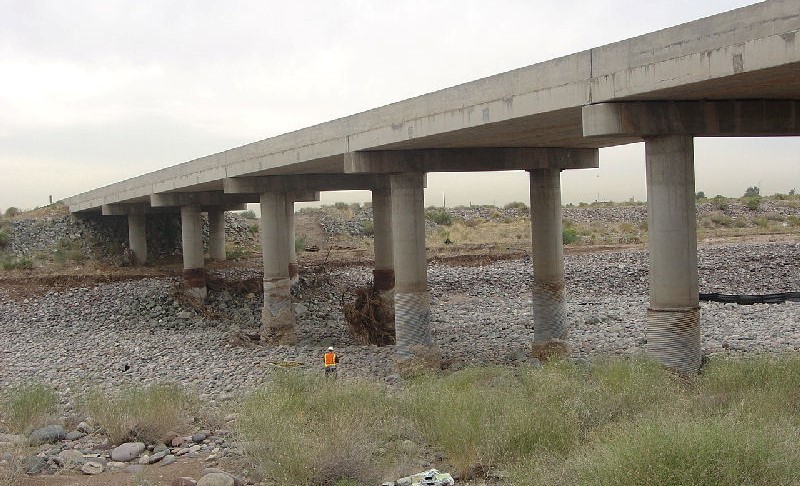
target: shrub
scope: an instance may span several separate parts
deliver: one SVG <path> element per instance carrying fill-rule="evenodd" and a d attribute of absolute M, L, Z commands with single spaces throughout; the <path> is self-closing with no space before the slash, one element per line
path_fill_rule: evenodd
<path fill-rule="evenodd" d="M 718 209 L 723 211 L 727 209 L 728 209 L 729 205 L 728 199 L 720 195 L 716 195 L 713 200 L 715 205 Z"/>
<path fill-rule="evenodd" d="M 706 197 L 704 192 L 702 191 L 698 191 L 697 193 L 696 191 L 695 197 L 697 200 L 704 199 Z"/>
<path fill-rule="evenodd" d="M 226 259 L 235 259 L 247 256 L 249 252 L 241 246 L 237 245 L 227 244 L 226 242 Z"/>
<path fill-rule="evenodd" d="M 6 217 L 11 218 L 16 216 L 20 214 L 21 212 L 18 208 L 14 207 L 10 207 L 6 209 L 5 214 Z"/>
<path fill-rule="evenodd" d="M 10 236 L 6 233 L 5 232 L 0 230 L 0 250 L 4 249 L 8 247 L 10 242 Z"/>
<path fill-rule="evenodd" d="M 34 265 L 33 261 L 29 258 L 25 257 L 19 258 L 15 258 L 7 257 L 9 258 L 0 259 L 0 266 L 5 270 L 14 270 L 18 269 L 23 270 L 32 269 Z"/>
<path fill-rule="evenodd" d="M 754 211 L 758 209 L 761 203 L 761 197 L 757 195 L 749 197 L 745 200 L 745 205 L 749 210 Z"/>
<path fill-rule="evenodd" d="M 248 230 L 251 234 L 255 235 L 259 233 L 260 228 L 258 224 L 252 224 L 248 226 Z"/>
<path fill-rule="evenodd" d="M 34 383 L 27 385 L 20 385 L 9 390 L 3 400 L 2 409 L 5 420 L 12 431 L 22 434 L 27 434 L 34 429 L 46 425 L 49 415 L 56 411 L 58 400 L 57 394 L 53 388 L 40 383 Z"/>
<path fill-rule="evenodd" d="M 563 244 L 572 244 L 578 241 L 579 237 L 575 229 L 571 227 L 567 227 L 562 230 L 562 238 Z"/>
<path fill-rule="evenodd" d="M 307 246 L 307 235 L 304 234 L 300 235 L 296 235 L 294 241 L 295 253 L 299 253 L 304 251 Z"/>
<path fill-rule="evenodd" d="M 269 383 L 262 389 L 249 395 L 243 403 L 237 423 L 246 454 L 268 475 L 281 484 L 335 484 L 339 481 L 354 481 L 358 484 L 380 484 L 380 474 L 371 464 L 378 459 L 378 450 L 384 446 L 385 455 L 381 460 L 391 460 L 392 451 L 388 448 L 389 434 L 403 435 L 403 425 L 392 417 L 392 402 L 380 386 L 372 383 L 335 381 L 319 376 L 288 371 L 273 374 Z"/>
<path fill-rule="evenodd" d="M 760 196 L 760 188 L 756 186 L 752 186 L 747 188 L 743 196 L 743 197 L 748 198 L 750 198 Z"/>
<path fill-rule="evenodd" d="M 166 434 L 171 431 L 178 432 L 185 423 L 186 412 L 194 405 L 187 395 L 177 386 L 160 384 L 144 388 L 132 388 L 111 394 L 95 391 L 88 394 L 82 407 L 105 431 L 114 445 L 129 441 L 141 441 L 147 443 L 152 443 L 165 440 Z"/>
<path fill-rule="evenodd" d="M 349 206 L 347 203 L 343 202 L 336 202 L 334 205 L 335 208 L 339 210 L 345 210 L 349 208 Z"/>
<path fill-rule="evenodd" d="M 240 216 L 246 219 L 257 219 L 257 217 L 254 211 L 252 210 L 246 210 L 238 213 Z"/>
<path fill-rule="evenodd" d="M 368 236 L 374 236 L 374 221 L 366 219 L 368 220 L 361 220 L 360 226 L 361 226 L 360 230 L 363 235 Z"/>
<path fill-rule="evenodd" d="M 509 203 L 504 206 L 504 209 L 514 209 L 518 210 L 525 211 L 529 209 L 527 205 L 523 202 L 515 201 Z"/>
<path fill-rule="evenodd" d="M 439 225 L 443 225 L 448 226 L 453 223 L 452 217 L 446 210 L 442 209 L 427 209 L 425 212 L 425 218 Z"/>

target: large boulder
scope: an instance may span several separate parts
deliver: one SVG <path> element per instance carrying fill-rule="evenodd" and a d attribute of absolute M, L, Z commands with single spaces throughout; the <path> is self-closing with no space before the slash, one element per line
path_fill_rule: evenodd
<path fill-rule="evenodd" d="M 48 425 L 48 426 L 35 430 L 29 435 L 29 444 L 34 447 L 44 444 L 51 444 L 66 438 L 66 432 L 63 426 L 59 425 Z"/>
<path fill-rule="evenodd" d="M 130 443 L 124 443 L 113 449 L 111 453 L 111 457 L 113 461 L 126 462 L 130 461 L 138 457 L 146 448 L 145 444 L 140 442 L 134 442 Z"/>

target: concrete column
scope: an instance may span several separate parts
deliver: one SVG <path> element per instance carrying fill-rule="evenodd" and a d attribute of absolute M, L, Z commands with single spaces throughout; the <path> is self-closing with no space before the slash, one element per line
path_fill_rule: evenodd
<path fill-rule="evenodd" d="M 147 250 L 146 227 L 146 216 L 143 214 L 128 214 L 129 243 L 129 247 L 133 254 L 137 265 L 141 265 L 145 264 L 148 258 Z"/>
<path fill-rule="evenodd" d="M 646 139 L 646 164 L 650 271 L 650 304 L 647 317 L 647 350 L 665 366 L 683 373 L 693 373 L 697 371 L 701 363 L 700 340 L 697 253 L 693 140 L 691 136 L 680 135 L 676 136 L 660 136 Z"/>
<path fill-rule="evenodd" d="M 294 210 L 294 200 L 291 195 L 287 195 L 286 200 L 286 216 L 288 232 L 288 275 L 293 285 L 299 281 L 299 269 L 295 244 L 296 240 L 296 226 Z"/>
<path fill-rule="evenodd" d="M 395 282 L 394 265 L 394 255 L 392 237 L 392 211 L 391 190 L 387 188 L 372 190 L 372 197 L 375 267 L 373 271 L 374 277 L 374 288 L 378 291 L 389 291 L 394 289 Z"/>
<path fill-rule="evenodd" d="M 532 289 L 534 328 L 534 342 L 543 344 L 556 340 L 567 340 L 568 333 L 565 299 L 565 280 L 563 250 L 562 221 L 560 179 L 560 169 L 538 169 L 530 171 L 530 188 L 533 270 L 534 275 Z"/>
<path fill-rule="evenodd" d="M 264 267 L 264 306 L 262 314 L 261 339 L 272 344 L 289 344 L 295 342 L 295 315 L 291 300 L 291 281 L 289 277 L 289 233 L 287 217 L 287 203 L 285 194 L 269 192 L 261 194 L 260 201 L 262 224 L 261 238 Z"/>
<path fill-rule="evenodd" d="M 392 223 L 392 210 L 391 191 L 389 187 L 372 190 L 372 200 L 375 265 L 373 271 L 373 289 L 381 305 L 372 310 L 376 320 L 381 324 L 384 335 L 396 337 L 395 316 L 395 294 L 394 289 L 395 283 Z"/>
<path fill-rule="evenodd" d="M 424 173 L 414 173 L 391 174 L 392 222 L 393 245 L 395 264 L 395 321 L 397 354 L 400 359 L 412 358 L 416 346 L 430 347 L 432 343 L 429 321 L 430 309 L 430 302 L 427 284 L 427 268 L 425 245 L 424 192 Z"/>
<path fill-rule="evenodd" d="M 201 211 L 199 206 L 181 206 L 182 245 L 184 268 L 183 275 L 189 294 L 204 300 L 207 294 L 202 237 Z"/>
<path fill-rule="evenodd" d="M 209 256 L 211 260 L 220 261 L 225 261 L 226 257 L 225 244 L 225 214 L 224 210 L 208 210 L 209 232 Z"/>

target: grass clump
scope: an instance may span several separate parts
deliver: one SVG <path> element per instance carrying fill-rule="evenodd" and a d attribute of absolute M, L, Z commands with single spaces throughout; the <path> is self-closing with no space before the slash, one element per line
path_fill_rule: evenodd
<path fill-rule="evenodd" d="M 504 471 L 507 484 L 619 484 L 796 484 L 800 471 L 800 355 L 740 359 L 712 358 L 701 374 L 690 380 L 677 378 L 654 361 L 643 358 L 599 358 L 585 364 L 553 359 L 540 367 L 470 366 L 455 372 L 429 371 L 410 375 L 401 387 L 388 389 L 381 384 L 332 380 L 296 373 L 275 374 L 265 389 L 246 398 L 238 424 L 248 455 L 270 479 L 282 484 L 376 484 L 418 472 L 422 460 L 465 480 L 484 478 L 494 471 Z"/>
<path fill-rule="evenodd" d="M 20 258 L 7 256 L 0 256 L 0 266 L 4 270 L 22 270 L 31 269 L 35 266 L 32 259 L 25 257 Z"/>
<path fill-rule="evenodd" d="M 132 388 L 111 395 L 96 391 L 87 394 L 84 405 L 85 410 L 106 433 L 114 445 L 130 441 L 141 441 L 147 443 L 163 441 L 169 432 L 179 432 L 185 424 L 186 413 L 193 407 L 193 402 L 183 390 L 174 385 L 160 384 L 144 388 L 140 387 Z"/>
<path fill-rule="evenodd" d="M 3 420 L 12 432 L 26 434 L 37 428 L 44 426 L 51 415 L 57 410 L 58 396 L 53 388 L 40 383 L 26 384 L 9 389 L 3 398 L 2 409 Z"/>
<path fill-rule="evenodd" d="M 778 428 L 767 430 L 749 424 L 724 418 L 696 421 L 675 420 L 679 417 L 642 419 L 622 429 L 613 430 L 597 444 L 567 461 L 563 470 L 551 470 L 549 475 L 540 479 L 541 484 L 622 485 L 644 484 L 675 485 L 789 484 L 800 474 L 796 447 L 790 446 L 791 434 Z"/>
<path fill-rule="evenodd" d="M 286 372 L 274 374 L 269 384 L 247 397 L 243 404 L 237 425 L 244 441 L 244 448 L 251 458 L 261 466 L 263 474 L 282 484 L 336 484 L 340 481 L 350 481 L 354 484 L 380 484 L 380 473 L 371 465 L 390 459 L 379 454 L 397 425 L 392 415 L 389 397 L 381 387 L 373 383 L 339 381 L 301 373 Z"/>
<path fill-rule="evenodd" d="M 425 210 L 425 217 L 426 219 L 435 223 L 438 225 L 449 226 L 453 224 L 453 218 L 447 211 L 443 209 L 430 208 Z"/>

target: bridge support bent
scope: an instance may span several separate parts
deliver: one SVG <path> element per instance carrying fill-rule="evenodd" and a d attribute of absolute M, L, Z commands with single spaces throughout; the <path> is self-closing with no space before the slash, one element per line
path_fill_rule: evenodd
<path fill-rule="evenodd" d="M 288 273 L 291 283 L 294 284 L 299 281 L 299 268 L 296 250 L 296 224 L 294 210 L 294 199 L 291 194 L 287 194 L 286 201 L 286 213 L 288 244 Z"/>
<path fill-rule="evenodd" d="M 532 291 L 534 327 L 534 345 L 545 344 L 549 342 L 567 340 L 568 328 L 566 314 L 561 202 L 560 169 L 537 169 L 530 171 L 530 190 L 532 241 L 533 279 Z"/>
<path fill-rule="evenodd" d="M 650 267 L 649 271 L 650 305 L 647 314 L 647 351 L 667 367 L 683 373 L 695 373 L 699 368 L 701 360 L 698 281 L 693 138 L 688 135 L 665 135 L 645 139 Z"/>
<path fill-rule="evenodd" d="M 289 225 L 287 219 L 287 197 L 285 193 L 267 192 L 260 195 L 260 201 L 262 224 L 261 238 L 264 270 L 263 284 L 264 288 L 264 305 L 262 315 L 261 340 L 273 344 L 290 344 L 296 341 L 295 327 L 296 318 L 290 295 L 291 281 L 289 274 Z"/>
<path fill-rule="evenodd" d="M 137 214 L 129 213 L 127 217 L 128 219 L 129 243 L 129 248 L 133 253 L 136 264 L 141 265 L 145 264 L 148 258 L 146 232 L 146 218 L 145 214 Z"/>
<path fill-rule="evenodd" d="M 432 344 L 429 319 L 430 311 L 430 299 L 427 284 L 427 266 L 425 244 L 424 195 L 424 173 L 418 172 L 391 174 L 392 222 L 392 229 L 395 266 L 395 321 L 396 351 L 399 359 L 411 359 L 418 348 L 429 348 Z"/>
<path fill-rule="evenodd" d="M 382 317 L 384 328 L 389 332 L 395 331 L 394 316 L 394 295 L 395 279 L 392 222 L 392 210 L 391 191 L 389 187 L 372 189 L 373 228 L 374 232 L 374 253 L 375 263 L 373 271 L 373 287 L 382 304 L 382 309 L 387 311 L 386 315 L 379 313 Z"/>
<path fill-rule="evenodd" d="M 211 260 L 218 261 L 225 261 L 226 257 L 225 244 L 225 211 L 221 209 L 213 210 L 209 209 L 208 213 L 209 229 L 209 256 Z"/>
<path fill-rule="evenodd" d="M 199 299 L 205 299 L 207 295 L 206 280 L 202 239 L 202 226 L 199 205 L 181 206 L 182 250 L 184 267 L 183 274 L 188 294 Z"/>

